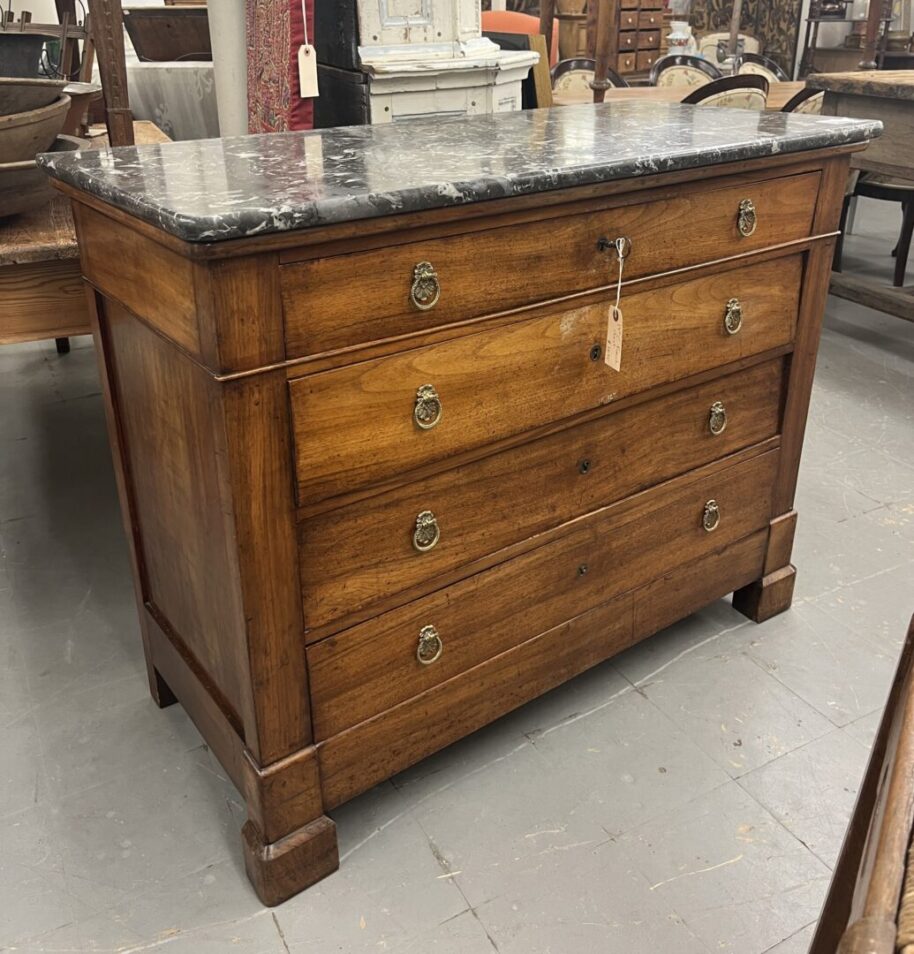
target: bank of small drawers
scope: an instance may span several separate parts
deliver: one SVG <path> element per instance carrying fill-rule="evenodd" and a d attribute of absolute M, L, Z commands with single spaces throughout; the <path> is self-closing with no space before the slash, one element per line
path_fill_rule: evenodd
<path fill-rule="evenodd" d="M 767 528 L 776 473 L 788 354 L 796 331 L 805 255 L 790 245 L 809 237 L 820 174 L 809 173 L 733 186 L 697 187 L 670 197 L 348 255 L 285 264 L 282 277 L 289 348 L 304 355 L 397 340 L 382 356 L 352 357 L 327 370 L 300 374 L 289 381 L 303 605 L 314 729 L 317 740 L 328 740 L 427 691 L 447 695 L 449 681 L 471 670 L 501 672 L 493 660 L 560 625 L 638 590 L 687 561 L 702 564 Z M 617 262 L 599 240 L 620 236 L 632 241 L 625 268 L 623 358 L 618 371 L 603 360 Z M 358 275 L 359 304 L 332 291 L 346 273 Z M 462 324 L 460 331 L 420 345 L 411 335 Z M 745 550 L 753 561 L 760 543 Z"/>

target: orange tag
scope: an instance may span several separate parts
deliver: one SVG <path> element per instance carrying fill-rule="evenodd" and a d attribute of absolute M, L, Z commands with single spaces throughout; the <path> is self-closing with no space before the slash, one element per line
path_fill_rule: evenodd
<path fill-rule="evenodd" d="M 309 44 L 305 43 L 298 48 L 298 67 L 301 99 L 318 97 L 318 82 L 316 50 Z"/>
<path fill-rule="evenodd" d="M 604 351 L 605 364 L 616 371 L 620 371 L 621 366 L 623 331 L 623 317 L 621 309 L 616 305 L 612 305 L 609 310 L 607 326 L 606 345 Z"/>

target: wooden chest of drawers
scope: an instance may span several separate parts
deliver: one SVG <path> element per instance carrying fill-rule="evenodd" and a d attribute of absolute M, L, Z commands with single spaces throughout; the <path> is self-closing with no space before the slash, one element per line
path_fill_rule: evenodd
<path fill-rule="evenodd" d="M 249 874 L 265 903 L 277 903 L 337 866 L 335 827 L 325 813 L 375 783 L 713 600 L 735 590 L 734 606 L 757 621 L 788 608 L 793 588 L 794 489 L 848 155 L 865 136 L 833 145 L 733 162 L 621 177 L 460 204 L 383 213 L 301 229 L 211 240 L 224 221 L 205 216 L 193 242 L 176 235 L 178 216 L 146 221 L 86 186 L 83 166 L 54 170 L 72 196 L 95 325 L 153 695 L 162 706 L 179 698 L 246 798 L 250 814 L 243 833 Z M 630 239 L 621 292 L 624 328 L 620 370 L 604 361 L 610 304 L 616 299 L 618 237 Z M 147 183 L 166 154 L 138 158 Z M 185 169 L 178 143 L 170 182 Z"/>

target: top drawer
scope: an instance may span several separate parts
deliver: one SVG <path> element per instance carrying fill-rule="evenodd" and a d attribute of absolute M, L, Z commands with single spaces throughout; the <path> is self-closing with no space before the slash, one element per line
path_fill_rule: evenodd
<path fill-rule="evenodd" d="M 280 268 L 288 357 L 316 354 L 393 336 L 403 335 L 610 284 L 616 272 L 614 255 L 598 249 L 599 238 L 630 237 L 633 246 L 625 267 L 626 279 L 669 271 L 809 236 L 821 174 L 813 172 L 718 188 L 694 185 L 662 200 L 496 228 L 473 233 L 285 265 Z M 749 236 L 740 233 L 739 208 L 742 200 L 751 200 L 756 212 L 756 228 Z M 414 283 L 418 305 L 411 298 Z"/>

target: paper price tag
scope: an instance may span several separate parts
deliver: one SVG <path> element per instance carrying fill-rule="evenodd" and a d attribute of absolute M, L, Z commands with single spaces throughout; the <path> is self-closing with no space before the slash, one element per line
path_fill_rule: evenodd
<path fill-rule="evenodd" d="M 298 48 L 298 69 L 301 98 L 313 98 L 319 96 L 318 89 L 317 64 L 316 51 L 312 45 L 305 43 Z"/>
<path fill-rule="evenodd" d="M 621 371 L 621 366 L 623 331 L 623 319 L 622 310 L 616 305 L 611 305 L 608 312 L 606 343 L 604 350 L 604 356 L 605 364 L 615 371 Z"/>

